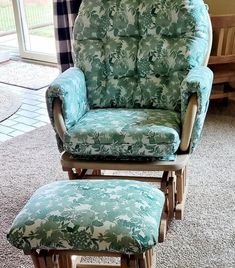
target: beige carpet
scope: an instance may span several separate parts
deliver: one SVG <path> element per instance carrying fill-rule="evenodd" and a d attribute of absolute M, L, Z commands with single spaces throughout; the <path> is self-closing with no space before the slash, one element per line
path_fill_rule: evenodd
<path fill-rule="evenodd" d="M 3 89 L 0 89 L 0 122 L 1 122 L 9 117 L 13 114 L 19 109 L 21 105 L 21 101 L 20 97 L 15 94 Z"/>
<path fill-rule="evenodd" d="M 221 108 L 212 109 L 207 118 L 201 143 L 192 157 L 188 171 L 189 175 L 189 188 L 184 221 L 172 221 L 166 242 L 157 245 L 157 268 L 182 268 L 186 267 L 195 268 L 215 267 L 222 268 L 230 268 L 235 267 L 235 176 L 235 114 L 234 103 L 229 114 L 223 115 L 227 113 L 227 109 Z M 0 160 L 1 164 L 0 171 L 1 190 L 0 198 L 1 202 L 0 207 L 0 268 L 32 268 L 31 260 L 20 251 L 10 246 L 6 240 L 6 233 L 13 219 L 36 188 L 51 181 L 66 178 L 59 165 L 59 155 L 56 148 L 54 135 L 49 125 L 42 128 L 4 143 L 0 149 Z"/>
<path fill-rule="evenodd" d="M 33 90 L 38 90 L 49 85 L 59 74 L 59 70 L 56 68 L 43 65 L 27 63 L 28 62 L 14 61 L 11 60 L 7 62 L 0 65 L 0 83 L 16 86 Z"/>

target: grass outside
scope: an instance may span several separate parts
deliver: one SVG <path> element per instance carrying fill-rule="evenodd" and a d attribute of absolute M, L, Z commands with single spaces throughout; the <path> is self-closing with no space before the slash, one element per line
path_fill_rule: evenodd
<path fill-rule="evenodd" d="M 26 16 L 29 29 L 31 34 L 47 37 L 53 37 L 53 23 L 52 6 L 47 4 L 42 5 L 38 4 L 27 4 L 26 7 Z M 2 3 L 4 4 L 0 4 L 0 33 L 14 32 L 16 31 L 14 17 L 13 9 L 12 5 Z M 48 27 L 48 24 L 52 24 L 50 25 Z M 45 27 L 41 26 L 45 25 Z"/>
<path fill-rule="evenodd" d="M 42 27 L 31 30 L 30 29 L 30 34 L 33 35 L 45 37 L 51 38 L 54 37 L 54 27 L 53 25 L 49 25 L 49 26 Z"/>

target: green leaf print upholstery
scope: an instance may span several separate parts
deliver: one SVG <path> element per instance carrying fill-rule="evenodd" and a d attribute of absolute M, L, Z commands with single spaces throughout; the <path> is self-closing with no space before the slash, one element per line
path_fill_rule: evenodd
<path fill-rule="evenodd" d="M 87 180 L 69 181 L 56 181 L 38 189 L 15 219 L 7 237 L 11 244 L 16 247 L 25 251 L 33 249 L 68 249 L 88 251 L 103 251 L 133 254 L 134 253 L 141 253 L 153 247 L 157 243 L 159 226 L 165 198 L 163 193 L 154 186 L 148 183 L 142 182 L 123 180 L 99 180 L 91 181 Z"/>
<path fill-rule="evenodd" d="M 62 99 L 67 130 L 64 141 L 59 141 L 60 148 L 80 157 L 113 156 L 120 158 L 124 156 L 137 157 L 169 158 L 177 152 L 180 143 L 181 131 L 184 115 L 190 95 L 197 93 L 201 107 L 198 112 L 190 147 L 192 152 L 199 140 L 207 109 L 212 82 L 212 74 L 208 68 L 198 68 L 204 64 L 209 44 L 208 36 L 209 26 L 207 9 L 202 0 L 96 0 L 83 0 L 74 27 L 74 50 L 75 68 L 67 71 L 63 75 L 67 77 L 68 83 L 63 79 L 62 86 L 58 83 L 53 83 L 47 93 L 48 110 L 53 124 L 52 111 L 53 101 L 56 95 Z M 193 73 L 197 73 L 201 73 L 194 77 L 193 85 L 197 84 L 197 90 L 187 80 Z M 90 127 L 87 120 L 91 120 L 91 116 L 95 116 Z M 138 125 L 138 132 L 131 128 Z M 131 113 L 136 115 L 129 121 Z M 120 119 L 127 118 L 126 124 Z M 148 124 L 139 124 L 139 120 Z M 116 129 L 110 130 L 115 125 Z M 170 120 L 166 126 L 166 120 Z M 73 89 L 69 90 L 70 84 Z"/>
<path fill-rule="evenodd" d="M 46 96 L 47 102 L 51 105 L 48 105 L 48 110 L 49 114 L 53 114 L 53 108 L 52 104 L 54 99 L 57 97 L 61 99 L 62 103 L 63 114 L 65 122 L 67 128 L 69 128 L 75 124 L 87 111 L 89 107 L 87 101 L 85 80 L 84 75 L 81 70 L 75 68 L 71 68 L 63 73 L 56 79 L 54 81 L 50 86 L 50 90 L 46 92 Z M 49 117 L 53 120 L 53 116 Z"/>
<path fill-rule="evenodd" d="M 81 159 L 84 156 L 94 155 L 107 156 L 118 156 L 122 155 L 128 157 L 148 156 L 152 154 L 156 154 L 160 157 L 165 157 L 165 155 L 170 155 L 178 148 L 180 140 L 179 138 L 180 128 L 180 114 L 172 111 L 149 109 L 121 109 L 96 109 L 88 111 L 79 121 L 79 122 L 69 129 L 65 135 L 64 142 L 65 150 L 73 154 L 79 154 Z"/>

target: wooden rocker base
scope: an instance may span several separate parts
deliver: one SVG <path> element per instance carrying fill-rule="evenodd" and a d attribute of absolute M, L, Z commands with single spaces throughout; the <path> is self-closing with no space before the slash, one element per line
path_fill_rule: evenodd
<path fill-rule="evenodd" d="M 70 250 L 52 250 L 48 251 L 42 250 L 38 252 L 34 250 L 24 254 L 31 256 L 35 268 L 109 268 L 113 267 L 122 268 L 154 268 L 155 256 L 155 250 L 151 249 L 141 254 L 131 255 L 115 253 L 103 252 L 81 252 Z M 81 257 L 87 257 L 85 256 L 102 257 L 119 257 L 120 261 L 119 264 L 101 263 L 85 263 L 81 262 Z"/>
<path fill-rule="evenodd" d="M 77 159 L 65 151 L 61 156 L 61 162 L 63 170 L 68 172 L 69 178 L 70 179 L 122 179 L 135 180 L 158 183 L 161 189 L 165 194 L 166 199 L 164 212 L 160 228 L 159 242 L 163 242 L 166 238 L 167 226 L 168 222 L 174 218 L 179 219 L 183 218 L 184 209 L 186 197 L 186 187 L 187 183 L 186 176 L 186 169 L 189 159 L 189 154 L 178 155 L 175 161 L 161 161 L 137 163 L 131 162 L 127 163 L 111 161 L 97 162 L 99 161 L 82 161 Z M 161 177 L 127 176 L 107 175 L 101 174 L 101 170 L 104 171 L 110 170 L 131 171 L 161 171 L 163 172 Z"/>

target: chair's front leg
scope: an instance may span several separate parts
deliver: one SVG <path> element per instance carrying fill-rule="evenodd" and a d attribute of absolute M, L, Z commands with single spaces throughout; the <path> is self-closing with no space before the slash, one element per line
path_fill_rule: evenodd
<path fill-rule="evenodd" d="M 101 176 L 101 170 L 97 169 L 95 169 L 92 171 L 92 175 L 95 176 Z"/>
<path fill-rule="evenodd" d="M 68 174 L 69 179 L 71 180 L 75 180 L 79 179 L 81 174 L 81 170 L 77 170 L 76 168 L 76 170 L 73 168 L 68 168 L 62 167 L 63 171 L 67 172 Z"/>
<path fill-rule="evenodd" d="M 175 178 L 173 177 L 169 177 L 168 186 L 168 195 L 167 195 L 169 207 L 168 215 L 169 219 L 170 220 L 174 218 L 174 214 L 176 205 L 175 194 Z"/>
<path fill-rule="evenodd" d="M 101 176 L 101 170 L 95 169 L 92 170 L 84 169 L 67 168 L 63 167 L 63 171 L 64 171 L 68 172 L 68 176 L 70 180 L 83 179 L 88 175 L 97 176 L 97 177 Z"/>
<path fill-rule="evenodd" d="M 186 188 L 187 184 L 186 175 L 186 166 L 184 169 L 178 170 L 175 172 L 176 176 L 176 200 L 175 217 L 176 219 L 180 219 L 180 221 L 183 217 L 184 209 L 186 198 Z"/>
<path fill-rule="evenodd" d="M 184 180 L 183 176 L 184 170 L 182 169 L 180 170 L 179 170 L 175 172 L 176 176 L 176 199 L 177 203 L 181 203 L 183 201 L 184 189 Z"/>
<path fill-rule="evenodd" d="M 165 241 L 167 233 L 168 223 L 168 218 L 169 218 L 167 214 L 165 214 L 167 213 L 163 211 L 162 215 L 159 229 L 159 233 L 158 242 L 161 243 Z"/>

